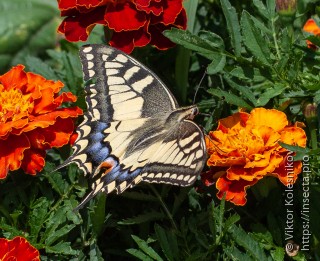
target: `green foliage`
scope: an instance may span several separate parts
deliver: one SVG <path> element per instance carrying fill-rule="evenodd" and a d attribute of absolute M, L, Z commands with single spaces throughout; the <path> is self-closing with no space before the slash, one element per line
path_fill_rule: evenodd
<path fill-rule="evenodd" d="M 41 260 L 188 260 L 291 260 L 285 251 L 287 210 L 285 199 L 286 187 L 271 177 L 265 178 L 247 191 L 247 206 L 240 207 L 217 199 L 215 186 L 206 187 L 198 180 L 193 188 L 182 188 L 163 185 L 151 185 L 141 184 L 119 195 L 98 195 L 77 213 L 73 211 L 87 192 L 88 182 L 73 164 L 59 171 L 53 170 L 71 154 L 68 146 L 47 153 L 45 169 L 34 178 L 19 171 L 9 174 L 8 179 L 0 181 L 0 237 L 23 236 L 41 252 Z M 218 119 L 228 116 L 240 108 L 248 111 L 257 107 L 275 108 L 285 112 L 290 120 L 308 123 L 305 129 L 309 139 L 307 148 L 280 144 L 285 148 L 295 152 L 295 160 L 302 160 L 307 154 L 311 175 L 301 174 L 293 188 L 294 205 L 291 209 L 294 217 L 294 241 L 301 246 L 306 222 L 302 215 L 305 202 L 304 190 L 307 183 L 310 195 L 308 203 L 310 207 L 308 229 L 312 232 L 309 251 L 301 251 L 292 260 L 319 260 L 320 225 L 319 150 L 318 146 L 319 112 L 312 123 L 306 121 L 303 111 L 305 103 L 320 103 L 320 82 L 319 49 L 313 50 L 307 47 L 306 38 L 319 48 L 319 38 L 301 31 L 306 20 L 319 11 L 319 1 L 300 0 L 291 22 L 284 21 L 276 12 L 274 0 L 233 1 L 227 0 L 190 0 L 184 2 L 188 16 L 188 31 L 173 29 L 165 31 L 165 35 L 178 46 L 162 53 L 154 48 L 137 48 L 132 55 L 152 69 L 172 90 L 181 104 L 190 104 L 195 100 L 201 110 L 210 116 L 204 119 L 197 117 L 198 122 L 208 130 L 214 129 Z M 55 0 L 5 0 L 0 2 L 0 69 L 3 74 L 10 66 L 22 63 L 28 70 L 52 80 L 61 80 L 65 85 L 64 91 L 69 91 L 79 96 L 76 105 L 86 110 L 81 67 L 78 55 L 78 47 L 84 43 L 73 44 L 60 39 L 56 33 L 57 26 L 61 21 Z M 101 44 L 103 31 L 98 25 L 92 33 L 88 42 Z"/>

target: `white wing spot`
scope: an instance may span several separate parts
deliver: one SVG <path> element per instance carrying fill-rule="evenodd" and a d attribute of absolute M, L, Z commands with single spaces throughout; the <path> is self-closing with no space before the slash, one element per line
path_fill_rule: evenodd
<path fill-rule="evenodd" d="M 94 63 L 89 61 L 88 64 L 88 69 L 91 69 L 94 65 Z"/>
<path fill-rule="evenodd" d="M 120 55 L 116 55 L 118 56 L 114 59 L 122 63 L 126 63 L 128 60 L 129 59 L 122 54 L 118 54 Z"/>
<path fill-rule="evenodd" d="M 88 47 L 83 48 L 83 52 L 86 53 L 90 52 L 91 50 L 92 52 L 92 47 L 88 46 Z"/>
<path fill-rule="evenodd" d="M 124 66 L 120 63 L 116 62 L 106 62 L 105 64 L 105 68 L 121 68 Z"/>
<path fill-rule="evenodd" d="M 124 79 L 128 80 L 136 73 L 141 69 L 137 66 L 133 66 L 135 67 L 132 67 L 126 71 L 123 77 L 124 77 Z"/>
<path fill-rule="evenodd" d="M 88 70 L 89 74 L 89 77 L 93 77 L 95 74 L 96 73 L 92 70 Z"/>
<path fill-rule="evenodd" d="M 190 177 L 190 175 L 186 175 L 183 179 L 184 181 L 188 181 Z"/>
<path fill-rule="evenodd" d="M 155 177 L 156 178 L 161 178 L 162 177 L 162 173 L 158 173 Z"/>
<path fill-rule="evenodd" d="M 125 82 L 125 80 L 121 77 L 109 76 L 111 77 L 108 77 L 107 81 L 107 85 L 113 85 L 124 84 Z"/>
<path fill-rule="evenodd" d="M 106 74 L 109 76 L 119 74 L 119 70 L 117 69 L 106 69 Z"/>
<path fill-rule="evenodd" d="M 86 57 L 87 60 L 92 60 L 94 57 L 95 56 L 91 54 L 87 54 Z"/>
<path fill-rule="evenodd" d="M 154 78 L 150 75 L 147 76 L 143 79 L 140 80 L 132 84 L 132 88 L 137 91 L 140 92 L 142 92 L 144 88 L 145 88 L 153 82 Z"/>

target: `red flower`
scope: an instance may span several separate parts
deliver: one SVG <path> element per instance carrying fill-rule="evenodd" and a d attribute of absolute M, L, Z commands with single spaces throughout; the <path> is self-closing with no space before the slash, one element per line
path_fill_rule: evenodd
<path fill-rule="evenodd" d="M 40 258 L 39 251 L 30 244 L 25 238 L 19 237 L 15 237 L 14 239 L 10 240 L 4 238 L 0 238 L 0 260 L 3 261 L 40 261 Z"/>
<path fill-rule="evenodd" d="M 293 184 L 296 180 L 298 175 L 301 171 L 302 163 L 298 161 L 293 161 L 294 154 L 279 145 L 278 141 L 291 145 L 306 146 L 306 133 L 297 125 L 289 125 L 286 115 L 280 111 L 261 108 L 256 108 L 249 113 L 241 112 L 220 120 L 216 131 L 211 131 L 206 139 L 207 150 L 210 157 L 206 164 L 211 167 L 209 171 L 201 175 L 202 180 L 206 186 L 211 186 L 216 179 L 217 196 L 220 200 L 226 192 L 226 200 L 230 201 L 237 205 L 245 205 L 246 201 L 246 189 L 253 185 L 266 176 L 272 176 L 278 178 L 284 185 Z"/>
<path fill-rule="evenodd" d="M 41 76 L 30 72 L 26 73 L 23 65 L 18 65 L 5 74 L 0 77 L 0 179 L 5 178 L 9 171 L 13 171 L 21 168 L 27 173 L 33 175 L 42 170 L 45 164 L 45 160 L 46 150 L 55 147 L 60 147 L 69 143 L 70 138 L 74 131 L 74 126 L 73 121 L 77 116 L 82 114 L 82 110 L 78 107 L 66 108 L 60 108 L 60 105 L 65 102 L 76 102 L 76 97 L 71 92 L 58 94 L 63 86 L 63 82 L 47 80 Z"/>
<path fill-rule="evenodd" d="M 58 28 L 58 32 L 64 34 L 67 40 L 72 42 L 81 41 L 86 41 L 91 31 L 96 24 L 101 24 L 114 31 L 109 44 L 129 53 L 136 47 L 142 47 L 148 44 L 153 45 L 159 49 L 163 50 L 173 46 L 172 42 L 162 35 L 163 31 L 174 27 L 182 29 L 186 29 L 186 13 L 182 5 L 182 0 L 58 0 L 59 8 L 61 12 L 61 16 L 67 16 Z"/>

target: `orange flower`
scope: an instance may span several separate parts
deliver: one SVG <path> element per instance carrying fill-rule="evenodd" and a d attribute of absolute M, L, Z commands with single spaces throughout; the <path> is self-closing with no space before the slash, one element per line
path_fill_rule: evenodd
<path fill-rule="evenodd" d="M 60 105 L 65 102 L 76 102 L 76 96 L 69 92 L 58 94 L 63 86 L 63 82 L 57 81 L 47 80 L 41 76 L 30 72 L 26 73 L 23 65 L 18 65 L 5 74 L 0 77 L 0 179 L 5 178 L 9 171 L 13 171 L 21 168 L 27 173 L 33 175 L 42 170 L 45 164 L 45 151 L 53 147 L 60 147 L 69 143 L 69 140 L 74 131 L 74 126 L 73 121 L 77 116 L 82 114 L 82 110 L 78 107 L 66 108 L 60 108 Z"/>
<path fill-rule="evenodd" d="M 282 112 L 272 109 L 256 108 L 249 114 L 244 112 L 240 112 L 219 121 L 217 130 L 210 132 L 206 140 L 207 149 L 210 156 L 207 163 L 211 170 L 201 175 L 205 185 L 211 185 L 215 179 L 217 179 L 216 186 L 219 191 L 217 195 L 220 200 L 226 192 L 226 199 L 237 205 L 245 205 L 246 201 L 246 189 L 256 183 L 265 176 L 273 176 L 278 178 L 285 186 L 296 181 L 298 175 L 301 171 L 301 162 L 293 162 L 293 153 L 280 146 L 278 143 L 280 141 L 290 145 L 306 146 L 306 135 L 303 129 L 295 125 L 293 126 L 289 125 L 286 115 Z"/>
<path fill-rule="evenodd" d="M 4 238 L 0 238 L 0 260 L 3 261 L 40 261 L 40 258 L 39 251 L 30 244 L 25 238 L 19 237 L 15 237 L 14 239 L 10 240 Z"/>
<path fill-rule="evenodd" d="M 316 36 L 320 36 L 320 28 L 317 24 L 314 19 L 308 19 L 303 28 L 304 31 L 308 33 L 312 34 Z M 307 43 L 308 47 L 314 50 L 318 49 L 317 48 L 313 43 L 308 40 L 307 39 Z"/>

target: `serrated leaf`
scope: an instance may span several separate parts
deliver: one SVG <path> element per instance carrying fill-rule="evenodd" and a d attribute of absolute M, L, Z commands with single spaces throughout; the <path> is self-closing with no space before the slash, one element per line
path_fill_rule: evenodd
<path fill-rule="evenodd" d="M 179 251 L 176 237 L 175 236 L 171 231 L 167 231 L 157 224 L 155 226 L 155 231 L 160 245 L 163 252 L 168 260 L 172 261 L 174 260 L 178 260 L 179 258 Z"/>
<path fill-rule="evenodd" d="M 137 258 L 143 261 L 153 261 L 153 259 L 148 256 L 141 251 L 136 249 L 127 249 L 126 251 Z"/>
<path fill-rule="evenodd" d="M 262 36 L 260 32 L 255 26 L 251 18 L 251 16 L 248 12 L 244 11 L 242 13 L 241 22 L 241 26 L 243 37 L 243 41 L 245 45 L 258 61 L 259 61 L 264 65 L 270 66 L 270 55 L 271 51 L 266 43 L 266 41 Z"/>
<path fill-rule="evenodd" d="M 274 260 L 279 261 L 284 260 L 285 254 L 285 253 L 284 249 L 280 247 L 276 247 L 276 249 L 271 251 L 272 252 L 270 252 L 273 259 Z"/>
<path fill-rule="evenodd" d="M 228 0 L 221 0 L 220 2 L 225 18 L 226 18 L 227 26 L 228 31 L 231 38 L 231 44 L 234 49 L 234 52 L 236 56 L 237 57 L 241 56 L 241 43 L 242 37 L 240 31 L 240 27 L 236 10 L 230 3 Z"/>
<path fill-rule="evenodd" d="M 255 105 L 258 107 L 262 107 L 266 105 L 270 100 L 271 99 L 283 93 L 283 92 L 287 87 L 283 85 L 279 84 L 274 84 L 273 86 L 268 88 L 262 93 L 261 93 L 256 101 Z"/>
<path fill-rule="evenodd" d="M 269 15 L 268 11 L 266 7 L 261 0 L 253 0 L 253 3 L 256 7 L 258 12 L 264 16 L 264 17 L 268 19 L 270 18 Z"/>
<path fill-rule="evenodd" d="M 37 238 L 39 232 L 42 227 L 46 217 L 50 205 L 49 201 L 46 198 L 42 197 L 38 199 L 31 205 L 30 209 L 31 209 L 29 216 L 28 223 L 30 226 L 30 233 L 33 237 Z"/>
<path fill-rule="evenodd" d="M 268 261 L 268 259 L 264 252 L 257 241 L 255 241 L 253 237 L 241 228 L 236 226 L 237 225 L 232 225 L 228 231 L 239 246 L 241 246 L 249 252 L 252 257 L 256 260 L 264 261 Z"/>
<path fill-rule="evenodd" d="M 229 247 L 229 246 L 224 248 L 224 253 L 231 259 L 229 260 L 240 261 L 249 261 L 253 260 L 251 257 L 246 254 L 241 252 L 237 247 Z"/>
<path fill-rule="evenodd" d="M 226 64 L 226 57 L 225 55 L 217 54 L 215 55 L 213 55 L 210 57 L 212 61 L 208 66 L 206 72 L 208 73 L 206 74 L 212 75 L 221 72 L 224 68 Z"/>
<path fill-rule="evenodd" d="M 101 194 L 97 196 L 96 205 L 94 208 L 94 212 L 90 212 L 90 216 L 92 221 L 92 226 L 94 233 L 98 236 L 103 232 L 104 224 L 106 213 L 105 211 L 106 195 L 105 193 L 101 193 Z"/>
<path fill-rule="evenodd" d="M 68 189 L 69 185 L 62 177 L 61 173 L 57 172 L 51 172 L 53 173 L 48 173 L 44 175 L 47 179 L 55 191 L 59 193 L 60 197 L 61 196 L 65 193 L 66 193 L 67 189 Z"/>
<path fill-rule="evenodd" d="M 256 105 L 256 102 L 257 100 L 255 96 L 251 91 L 249 87 L 240 85 L 233 81 L 228 77 L 224 77 L 224 78 L 232 88 L 240 92 L 241 94 L 241 96 L 243 96 L 249 100 L 253 105 Z"/>
<path fill-rule="evenodd" d="M 160 261 L 164 260 L 156 253 L 152 247 L 148 246 L 147 242 L 146 242 L 138 237 L 139 236 L 132 235 L 131 236 L 135 242 L 136 242 L 140 249 L 150 257 L 155 260 Z"/>
<path fill-rule="evenodd" d="M 70 243 L 71 242 L 59 242 L 59 243 L 53 246 L 46 246 L 45 248 L 47 253 L 59 254 L 68 255 L 75 255 L 79 252 L 71 248 Z"/>
<path fill-rule="evenodd" d="M 45 241 L 46 245 L 50 246 L 51 245 L 56 241 L 70 232 L 75 226 L 74 224 L 70 225 L 66 225 L 59 229 L 49 234 Z"/>
<path fill-rule="evenodd" d="M 59 78 L 48 64 L 44 62 L 40 59 L 36 57 L 31 56 L 27 56 L 26 59 L 26 64 L 29 71 L 39 74 L 47 79 L 52 80 L 58 80 Z"/>
<path fill-rule="evenodd" d="M 182 45 L 186 48 L 197 52 L 205 56 L 210 59 L 210 55 L 216 53 L 223 53 L 220 48 L 221 48 L 220 43 L 212 42 L 209 40 L 204 39 L 198 36 L 194 35 L 187 31 L 174 28 L 171 29 L 164 32 L 164 35 L 169 38 L 169 39 L 175 43 Z M 214 35 L 213 33 L 209 32 L 202 32 L 203 37 L 209 36 L 207 35 L 209 34 Z"/>
<path fill-rule="evenodd" d="M 209 89 L 208 92 L 213 95 L 225 100 L 228 103 L 235 105 L 239 107 L 244 108 L 251 110 L 253 108 L 249 104 L 239 97 L 231 93 L 229 93 L 225 91 L 217 89 Z"/>
<path fill-rule="evenodd" d="M 89 260 L 92 261 L 102 261 L 106 260 L 102 257 L 102 254 L 96 242 L 95 241 L 90 243 Z"/>

